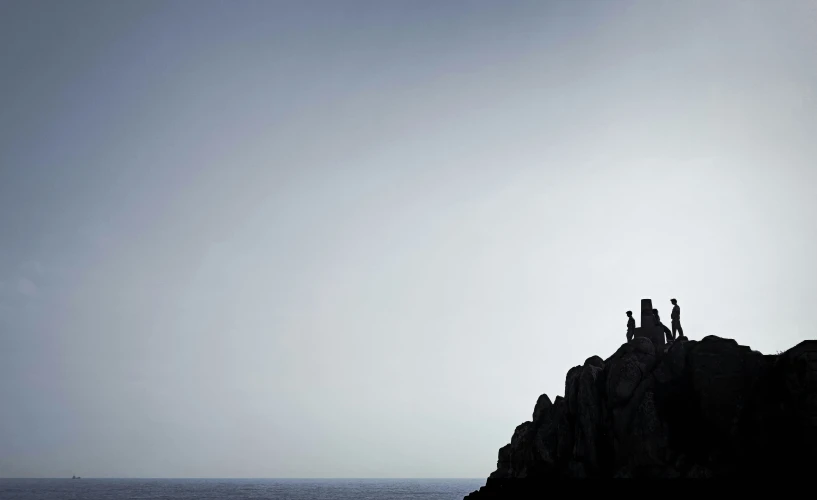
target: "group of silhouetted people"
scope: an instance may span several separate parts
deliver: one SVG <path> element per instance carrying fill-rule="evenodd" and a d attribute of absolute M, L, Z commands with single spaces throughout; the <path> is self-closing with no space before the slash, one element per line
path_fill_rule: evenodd
<path fill-rule="evenodd" d="M 679 336 L 683 336 L 683 330 L 680 323 L 680 309 L 675 298 L 670 300 L 673 305 L 671 316 L 671 321 L 672 331 L 662 323 L 657 309 L 652 309 L 654 325 L 664 332 L 667 342 L 674 341 Z M 635 320 L 632 315 L 632 311 L 627 311 L 626 314 L 628 316 L 627 331 L 627 337 L 628 343 L 634 337 L 636 325 Z"/>

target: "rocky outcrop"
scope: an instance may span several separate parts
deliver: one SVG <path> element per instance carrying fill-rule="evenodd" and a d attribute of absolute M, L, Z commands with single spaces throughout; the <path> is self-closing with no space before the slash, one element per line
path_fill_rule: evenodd
<path fill-rule="evenodd" d="M 466 499 L 513 498 L 514 494 L 539 489 L 544 493 L 547 481 L 559 478 L 642 478 L 775 477 L 800 476 L 817 468 L 817 341 L 806 341 L 781 355 L 764 355 L 729 339 L 711 336 L 692 342 L 683 337 L 667 346 L 657 346 L 648 338 L 634 338 L 605 361 L 595 355 L 567 372 L 564 396 L 552 401 L 546 394 L 538 397 L 531 420 L 518 426 L 509 444 L 500 449 L 497 467 L 480 490 L 467 495 Z"/>

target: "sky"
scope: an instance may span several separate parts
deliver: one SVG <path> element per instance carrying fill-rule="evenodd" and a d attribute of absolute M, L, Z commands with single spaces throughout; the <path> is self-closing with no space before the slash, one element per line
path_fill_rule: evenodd
<path fill-rule="evenodd" d="M 723 336 L 771 355 L 814 336 L 810 318 L 817 292 L 817 1 L 563 1 L 159 1 L 117 2 L 0 0 L 0 477 L 487 477 L 517 425 L 529 419 L 539 394 L 562 395 L 566 371 L 594 354 L 607 358 L 626 340 L 626 312 L 650 297 L 667 320 L 675 296 L 688 337 Z"/>

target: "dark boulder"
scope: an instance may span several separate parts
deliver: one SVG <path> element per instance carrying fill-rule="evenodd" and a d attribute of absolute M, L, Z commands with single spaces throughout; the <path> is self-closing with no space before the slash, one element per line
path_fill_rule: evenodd
<path fill-rule="evenodd" d="M 547 417 L 552 411 L 553 404 L 547 394 L 542 394 L 538 399 L 534 408 L 532 419 L 533 422 L 536 423 Z"/>
<path fill-rule="evenodd" d="M 657 350 L 649 339 L 637 338 L 621 347 L 607 361 L 595 356 L 568 371 L 565 382 L 565 398 L 540 396 L 534 408 L 533 420 L 517 427 L 510 444 L 500 449 L 497 469 L 482 488 L 466 498 L 522 498 L 534 491 L 543 497 L 549 490 L 548 481 L 559 478 L 701 478 L 806 477 L 817 465 L 817 341 L 807 341 L 780 355 L 763 355 L 732 340 L 709 336 L 700 341 L 688 341 L 684 336 Z"/>
<path fill-rule="evenodd" d="M 575 442 L 574 457 L 580 462 L 592 473 L 598 472 L 600 466 L 599 459 L 599 444 L 602 438 L 602 401 L 601 394 L 604 390 L 603 363 L 599 357 L 593 357 L 586 361 L 578 377 L 576 438 Z"/>
<path fill-rule="evenodd" d="M 652 342 L 645 338 L 635 338 L 620 348 L 606 363 L 608 367 L 606 394 L 606 401 L 609 406 L 613 407 L 626 404 L 646 375 L 652 372 L 657 360 L 655 348 Z"/>

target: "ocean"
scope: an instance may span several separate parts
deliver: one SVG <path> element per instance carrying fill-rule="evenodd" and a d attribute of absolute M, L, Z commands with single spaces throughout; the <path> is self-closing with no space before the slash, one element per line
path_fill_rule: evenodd
<path fill-rule="evenodd" d="M 421 499 L 426 500 L 460 500 L 467 494 L 485 484 L 485 479 L 92 479 L 0 479 L 0 500 L 115 500 L 132 499 L 136 500 L 209 499 L 351 500 Z"/>

